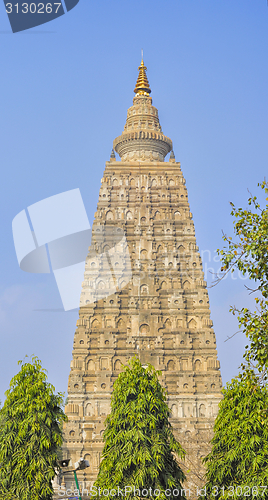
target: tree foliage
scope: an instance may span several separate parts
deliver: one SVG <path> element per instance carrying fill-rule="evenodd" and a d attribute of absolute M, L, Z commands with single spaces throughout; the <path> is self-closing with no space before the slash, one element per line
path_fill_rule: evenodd
<path fill-rule="evenodd" d="M 234 223 L 235 240 L 230 237 L 224 236 L 224 241 L 227 241 L 228 246 L 219 251 L 223 265 L 222 270 L 225 273 L 230 271 L 232 272 L 237 268 L 243 275 L 248 274 L 249 278 L 253 283 L 252 292 L 256 292 L 256 309 L 252 311 L 247 308 L 237 309 L 232 307 L 233 314 L 238 314 L 239 326 L 250 342 L 246 349 L 244 356 L 247 365 L 253 364 L 262 375 L 263 379 L 267 379 L 268 357 L 268 337 L 267 333 L 268 329 L 268 203 L 263 207 L 258 203 L 256 196 L 250 196 L 248 201 L 249 207 L 245 211 L 241 208 L 236 209 L 233 203 L 231 203 L 232 208 L 231 215 L 235 218 Z M 268 192 L 268 185 L 265 180 L 260 186 L 267 195 Z M 245 364 L 241 368 L 246 369 Z"/>
<path fill-rule="evenodd" d="M 245 211 L 241 208 L 237 209 L 232 205 L 231 215 L 235 218 L 234 223 L 235 240 L 224 235 L 224 240 L 229 245 L 219 252 L 223 263 L 222 272 L 227 273 L 236 269 L 249 276 L 254 285 L 249 291 L 257 293 L 255 310 L 230 308 L 234 314 L 238 314 L 239 326 L 250 341 L 249 345 L 245 349 L 244 359 L 239 376 L 232 380 L 223 391 L 223 398 L 219 407 L 219 413 L 215 422 L 212 450 L 204 460 L 207 470 L 206 498 L 210 499 L 214 498 L 221 499 L 246 497 L 250 499 L 268 499 L 268 395 L 267 380 L 268 358 L 268 203 L 262 209 L 255 196 L 248 199 L 249 206 Z M 265 181 L 259 186 L 268 194 L 268 186 Z"/>
<path fill-rule="evenodd" d="M 231 498 L 235 499 L 243 497 L 259 499 L 268 499 L 268 488 L 264 488 L 268 483 L 268 391 L 266 385 L 260 385 L 257 377 L 250 373 L 245 373 L 244 377 L 233 379 L 223 391 L 224 397 L 220 404 L 218 415 L 215 422 L 214 435 L 212 442 L 212 451 L 204 460 L 207 465 L 207 475 L 206 494 L 209 499 L 216 498 L 220 500 L 226 498 Z"/>
<path fill-rule="evenodd" d="M 164 489 L 179 490 L 178 498 L 183 498 L 181 491 L 185 477 L 174 455 L 175 452 L 179 458 L 183 458 L 185 453 L 179 443 L 175 439 L 169 419 L 169 409 L 167 405 L 165 391 L 161 386 L 158 380 L 158 373 L 151 364 L 146 368 L 142 367 L 140 361 L 135 357 L 119 376 L 114 385 L 111 403 L 111 413 L 106 420 L 106 429 L 104 433 L 105 443 L 98 477 L 95 486 L 102 489 L 110 490 L 128 486 L 141 490 L 146 489 L 159 490 L 155 496 L 148 494 L 154 498 L 165 499 Z M 142 496 L 138 494 L 133 495 L 133 490 L 127 497 Z"/>
<path fill-rule="evenodd" d="M 54 394 L 55 388 L 48 383 L 45 371 L 41 368 L 41 362 L 34 356 L 31 362 L 19 362 L 21 368 L 18 374 L 11 380 L 9 389 L 6 393 L 6 399 L 0 413 L 0 499 L 11 500 L 51 500 L 53 495 L 52 480 L 58 467 L 57 450 L 62 444 L 62 423 L 66 418 L 61 407 L 63 401 L 62 394 Z"/>

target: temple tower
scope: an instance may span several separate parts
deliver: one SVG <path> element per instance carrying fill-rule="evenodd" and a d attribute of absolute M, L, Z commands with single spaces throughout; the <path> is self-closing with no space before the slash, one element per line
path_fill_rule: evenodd
<path fill-rule="evenodd" d="M 82 487 L 89 487 L 97 477 L 103 445 L 102 437 L 105 419 L 110 410 L 110 400 L 113 384 L 125 363 L 136 353 L 144 364 L 150 363 L 162 372 L 161 384 L 166 387 L 171 414 L 170 419 L 177 437 L 187 452 L 185 467 L 190 488 L 202 484 L 202 472 L 201 458 L 207 454 L 215 417 L 221 397 L 221 378 L 217 356 L 215 335 L 212 326 L 207 288 L 205 281 L 184 179 L 179 162 L 175 160 L 171 140 L 162 133 L 157 110 L 153 105 L 145 66 L 142 60 L 132 106 L 128 109 L 126 122 L 123 133 L 114 140 L 114 150 L 121 156 L 118 162 L 113 151 L 104 171 L 93 228 L 92 242 L 86 262 L 84 280 L 82 284 L 81 303 L 74 340 L 66 410 L 69 420 L 65 427 L 64 458 L 70 458 L 73 465 L 81 456 L 89 461 L 91 466 L 78 474 Z M 67 475 L 64 480 L 67 487 L 74 486 L 73 477 Z M 165 157 L 169 153 L 169 160 L 165 163 Z"/>

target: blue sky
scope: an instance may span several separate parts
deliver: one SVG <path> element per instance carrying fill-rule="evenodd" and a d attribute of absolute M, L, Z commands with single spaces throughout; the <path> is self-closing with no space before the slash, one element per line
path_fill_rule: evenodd
<path fill-rule="evenodd" d="M 185 176 L 198 244 L 206 256 L 204 266 L 217 270 L 220 263 L 212 261 L 216 249 L 222 246 L 221 231 L 232 232 L 229 201 L 245 207 L 248 196 L 247 188 L 258 194 L 257 184 L 267 174 L 268 76 L 268 8 L 265 0 L 172 0 L 165 1 L 80 0 L 79 4 L 67 14 L 51 22 L 28 31 L 12 34 L 3 1 L 0 5 L 0 43 L 1 65 L 0 93 L 1 159 L 1 234 L 0 331 L 1 339 L 0 362 L 0 397 L 2 401 L 10 380 L 17 370 L 17 361 L 33 353 L 40 358 L 57 390 L 66 392 L 77 312 L 40 312 L 35 309 L 61 308 L 61 302 L 53 275 L 32 275 L 19 270 L 12 238 L 11 222 L 17 213 L 35 202 L 70 189 L 79 188 L 91 223 L 94 217 L 102 173 L 109 158 L 113 140 L 123 130 L 127 108 L 131 105 L 142 47 L 154 103 L 158 109 L 163 132 L 173 140 L 176 161 L 180 161 Z M 231 303 L 239 307 L 250 303 L 243 281 L 234 275 L 209 291 L 211 309 L 224 383 L 236 374 L 243 351 L 244 340 L 241 334 L 226 342 L 226 338 L 237 331 L 237 320 L 228 312 Z"/>

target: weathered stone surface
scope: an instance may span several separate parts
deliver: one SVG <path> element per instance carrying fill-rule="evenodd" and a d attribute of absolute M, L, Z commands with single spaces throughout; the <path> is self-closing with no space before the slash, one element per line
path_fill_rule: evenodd
<path fill-rule="evenodd" d="M 172 148 L 172 142 L 162 134 L 157 114 L 149 96 L 137 94 L 128 113 L 126 132 L 132 129 L 133 139 L 127 137 L 125 146 L 118 150 L 122 155 L 122 160 L 117 162 L 112 155 L 104 171 L 93 228 L 94 236 L 86 264 L 84 281 L 82 285 L 81 304 L 74 340 L 73 356 L 69 380 L 67 413 L 69 420 L 65 428 L 64 458 L 71 458 L 73 465 L 81 456 L 90 461 L 90 467 L 77 475 L 84 487 L 89 487 L 97 477 L 103 443 L 104 421 L 110 410 L 110 400 L 113 384 L 121 369 L 121 363 L 125 364 L 133 355 L 138 355 L 144 365 L 150 363 L 162 372 L 161 382 L 167 390 L 173 428 L 178 439 L 188 452 L 184 469 L 192 471 L 187 474 L 189 487 L 196 491 L 196 485 L 202 484 L 202 471 L 201 458 L 208 453 L 214 421 L 221 396 L 221 378 L 217 356 L 215 336 L 210 318 L 209 299 L 196 240 L 194 226 L 188 202 L 188 195 L 180 165 L 175 159 L 173 154 L 168 162 L 164 162 L 164 155 Z M 103 228 L 122 228 L 126 237 L 125 248 L 129 250 L 130 260 L 122 257 L 117 264 L 120 268 L 117 276 L 111 276 L 111 263 L 107 255 L 114 242 L 109 241 L 109 235 L 103 236 Z M 75 486 L 72 476 L 65 475 L 65 484 L 69 487 Z M 167 148 L 165 154 L 159 145 L 163 137 Z M 142 108 L 145 114 L 136 121 L 132 120 L 133 115 L 142 115 Z M 154 117 L 150 123 L 147 115 L 151 108 Z M 117 289 L 109 295 L 113 285 L 112 278 Z M 123 140 L 119 138 L 115 143 L 115 149 Z M 153 138 L 152 127 L 159 130 Z M 112 269 L 116 269 L 116 262 L 112 261 Z M 163 161 L 158 161 L 162 153 Z"/>

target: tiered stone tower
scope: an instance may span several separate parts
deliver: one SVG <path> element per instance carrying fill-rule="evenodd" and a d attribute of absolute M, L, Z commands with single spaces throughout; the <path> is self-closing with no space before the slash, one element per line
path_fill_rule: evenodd
<path fill-rule="evenodd" d="M 89 487 L 97 477 L 103 445 L 104 421 L 110 410 L 110 399 L 114 382 L 125 363 L 136 353 L 144 364 L 150 363 L 163 372 L 161 381 L 167 390 L 173 428 L 176 436 L 187 451 L 185 468 L 188 472 L 188 486 L 202 485 L 202 473 L 201 457 L 207 454 L 215 417 L 221 396 L 221 379 L 217 357 L 215 336 L 210 315 L 208 294 L 205 281 L 184 179 L 179 162 L 175 161 L 171 140 L 162 133 L 157 110 L 152 104 L 151 92 L 146 74 L 146 68 L 142 60 L 132 105 L 128 110 L 124 131 L 114 142 L 114 148 L 122 160 L 118 162 L 113 151 L 104 171 L 93 228 L 93 239 L 86 263 L 84 281 L 82 285 L 81 304 L 74 340 L 73 357 L 69 379 L 67 413 L 69 420 L 65 428 L 64 458 L 70 457 L 73 465 L 81 456 L 90 461 L 90 468 L 77 473 L 83 487 Z M 66 486 L 74 486 L 72 475 L 64 477 Z M 170 151 L 169 162 L 163 161 Z"/>

